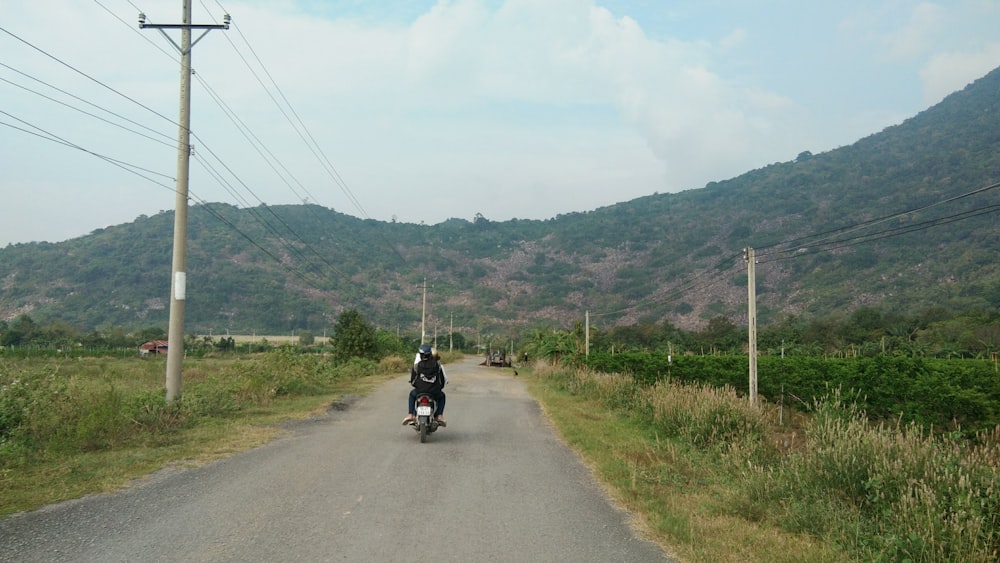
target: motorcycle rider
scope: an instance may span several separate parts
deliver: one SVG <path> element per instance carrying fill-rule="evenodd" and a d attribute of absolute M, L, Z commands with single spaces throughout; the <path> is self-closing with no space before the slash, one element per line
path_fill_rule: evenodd
<path fill-rule="evenodd" d="M 443 416 L 446 398 L 443 389 L 446 383 L 446 378 L 444 370 L 429 344 L 420 344 L 414 364 L 411 368 L 410 383 L 413 388 L 409 393 L 408 402 L 408 416 L 402 420 L 402 425 L 412 424 L 416 418 L 414 402 L 418 394 L 426 393 L 432 396 L 436 403 L 435 417 L 439 425 L 446 426 Z"/>

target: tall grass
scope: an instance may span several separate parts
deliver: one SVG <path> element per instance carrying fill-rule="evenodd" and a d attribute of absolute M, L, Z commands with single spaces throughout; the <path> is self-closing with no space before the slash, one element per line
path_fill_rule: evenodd
<path fill-rule="evenodd" d="M 813 413 L 797 428 L 780 427 L 768 406 L 753 406 L 732 389 L 664 382 L 651 386 L 638 385 L 630 375 L 612 375 L 539 366 L 535 372 L 548 386 L 592 400 L 635 421 L 653 437 L 649 447 L 671 450 L 660 459 L 678 461 L 677 471 L 704 477 L 681 481 L 678 489 L 699 486 L 716 492 L 722 511 L 758 525 L 767 525 L 827 542 L 861 560 L 900 561 L 996 561 L 1000 548 L 1000 429 L 977 434 L 971 441 L 957 433 L 942 436 L 917 427 L 872 423 L 852 402 L 835 394 L 817 402 Z M 783 437 L 794 434 L 798 437 L 789 444 Z M 687 541 L 682 536 L 665 541 Z"/>
<path fill-rule="evenodd" d="M 335 363 L 325 357 L 300 354 L 288 347 L 253 358 L 186 362 L 182 400 L 166 404 L 163 389 L 163 362 L 138 359 L 0 360 L 0 468 L 15 467 L 36 458 L 68 452 L 84 452 L 169 442 L 173 432 L 206 419 L 228 416 L 249 409 L 264 406 L 281 397 L 307 396 L 329 393 L 340 379 L 361 377 L 394 369 L 399 361 L 385 360 L 383 367 L 369 360 L 352 360 L 346 363 Z"/>
<path fill-rule="evenodd" d="M 806 427 L 807 447 L 782 459 L 780 463 L 749 473 L 745 488 L 747 501 L 761 506 L 784 505 L 788 508 L 777 521 L 786 527 L 836 539 L 869 559 L 897 561 L 995 561 L 1000 547 L 1000 435 L 997 430 L 979 433 L 974 440 L 932 434 L 913 424 L 905 426 L 872 423 L 853 405 L 836 396 L 817 404 L 811 423 Z"/>

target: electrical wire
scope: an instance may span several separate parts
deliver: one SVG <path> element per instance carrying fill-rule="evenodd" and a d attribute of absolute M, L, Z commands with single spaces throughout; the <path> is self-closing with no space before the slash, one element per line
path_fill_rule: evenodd
<path fill-rule="evenodd" d="M 116 123 L 110 120 L 52 97 L 22 85 L 0 77 L 0 80 L 13 86 L 78 112 L 153 141 L 170 146 L 174 146 L 169 136 L 119 114 L 111 111 L 42 80 L 1 62 L 0 65 L 18 74 L 90 106 L 110 114 L 122 120 L 165 138 L 159 139 Z"/>
<path fill-rule="evenodd" d="M 274 213 L 252 189 L 236 175 L 234 171 L 193 131 L 189 130 L 193 138 L 214 157 L 245 190 L 253 196 L 268 213 L 284 226 L 286 231 L 292 234 L 294 238 L 325 263 L 327 267 L 337 273 L 346 280 L 350 282 L 350 277 L 340 271 L 336 266 L 309 244 L 286 222 Z M 280 233 L 237 192 L 210 163 L 201 158 L 200 164 L 226 191 L 247 208 L 249 213 L 269 231 L 291 253 L 308 263 L 308 258 L 299 250 L 287 242 L 284 236 Z M 224 112 L 257 150 L 278 176 L 284 179 L 267 157 L 263 153 L 261 147 L 266 148 L 225 103 L 199 74 L 194 75 Z M 97 0 L 97 4 L 113 15 L 116 19 L 134 31 L 131 25 L 115 15 Z M 171 59 L 177 60 L 166 51 L 159 49 Z M 135 8 L 140 11 L 134 3 L 128 2 Z M 256 139 L 256 143 L 250 140 L 251 136 Z M 273 156 L 273 153 L 266 151 Z"/>
<path fill-rule="evenodd" d="M 781 257 L 775 254 L 756 260 L 758 264 L 780 261 L 794 258 L 801 254 L 812 254 L 856 246 L 860 244 L 866 243 L 920 231 L 991 213 L 1000 212 L 1000 204 L 995 204 L 983 208 L 965 211 L 915 224 L 898 227 L 864 235 L 831 241 L 818 245 L 797 249 L 795 255 Z"/>
<path fill-rule="evenodd" d="M 723 280 L 725 275 L 733 273 L 738 265 L 734 264 L 720 273 L 715 269 L 707 269 L 701 273 L 685 281 L 681 284 L 669 290 L 665 296 L 643 301 L 618 310 L 597 313 L 592 312 L 591 317 L 601 317 L 622 315 L 640 308 L 647 308 L 657 305 L 661 305 L 671 302 L 695 289 L 704 289 L 713 286 Z M 721 261 L 735 261 L 739 256 L 731 255 Z M 709 276 L 715 276 L 711 279 L 705 284 L 700 281 Z"/>
<path fill-rule="evenodd" d="M 756 263 L 761 264 L 795 258 L 803 254 L 809 254 L 840 249 L 912 233 L 992 213 L 1000 212 L 1000 204 L 989 205 L 981 208 L 963 211 L 917 223 L 900 226 L 850 237 L 835 239 L 827 235 L 852 233 L 858 230 L 945 204 L 981 194 L 1000 187 L 1000 183 L 995 183 L 953 197 L 905 211 L 888 215 L 852 225 L 792 239 L 761 248 L 773 248 L 819 237 L 826 237 L 804 246 L 799 245 L 793 248 L 756 256 Z M 598 313 L 591 313 L 591 317 L 613 316 L 671 301 L 693 289 L 709 287 L 722 280 L 722 275 L 708 284 L 697 284 L 700 279 L 712 273 L 711 269 L 706 271 L 671 290 L 667 297 L 647 300 L 620 310 Z M 788 253 L 795 253 L 790 256 L 780 256 Z M 730 257 L 725 260 L 735 259 Z"/>
<path fill-rule="evenodd" d="M 5 115 L 35 130 L 34 131 L 2 122 L 0 124 L 62 145 L 71 148 L 78 150 L 96 157 L 124 170 L 143 178 L 153 183 L 174 191 L 175 189 L 141 174 L 144 173 L 172 180 L 175 179 L 167 175 L 163 174 L 93 151 L 71 142 L 57 135 L 25 121 L 1 109 L 0 114 Z"/>
<path fill-rule="evenodd" d="M 364 208 L 348 186 L 300 117 L 255 50 L 238 25 L 234 25 L 233 28 L 242 39 L 258 64 L 295 119 L 291 119 L 285 111 L 281 103 L 274 97 L 246 59 L 227 36 L 226 40 L 231 44 L 248 69 L 275 104 L 286 119 L 292 126 L 296 132 L 348 199 L 355 207 L 363 218 L 370 219 Z M 218 0 L 215 2 L 224 12 L 228 13 Z"/>
<path fill-rule="evenodd" d="M 0 26 L 0 31 L 6 34 L 41 54 L 47 57 L 61 65 L 97 84 L 143 109 L 163 119 L 176 126 L 180 125 L 164 115 L 134 99 L 76 68 L 55 56 L 25 40 L 19 36 Z"/>
<path fill-rule="evenodd" d="M 814 248 L 820 247 L 826 244 L 838 244 L 844 241 L 853 239 L 832 239 L 833 234 L 845 234 L 858 231 L 864 228 L 923 211 L 932 208 L 986 192 L 1000 187 L 1000 183 L 995 183 L 965 193 L 923 206 L 873 219 L 859 223 L 793 239 L 761 247 L 756 249 L 759 264 L 762 258 L 778 254 L 797 253 Z M 782 250 L 766 251 L 780 246 L 793 245 L 801 241 L 808 240 L 817 237 L 825 237 L 804 246 L 798 246 Z M 861 236 L 873 236 L 899 229 L 897 228 Z"/>
<path fill-rule="evenodd" d="M 250 72 L 312 154 L 364 219 L 371 219 L 363 206 L 332 163 L 271 74 L 236 21 L 231 19 L 231 27 L 242 39 L 260 68 L 282 100 L 283 104 L 275 97 L 247 59 L 227 34 L 225 38 Z M 299 186 L 314 201 L 319 201 L 266 147 L 254 134 L 255 143 L 264 149 L 270 156 Z M 388 248 L 399 258 L 402 263 L 406 263 L 406 257 L 379 232 L 377 235 Z M 223 109 L 237 122 L 237 129 L 250 131 L 227 106 Z M 283 177 L 281 178 L 300 201 L 305 201 Z M 228 15 L 227 10 L 216 0 L 216 5 Z M 210 12 L 207 6 L 202 2 L 203 9 Z M 266 158 L 269 165 L 274 169 L 274 165 Z M 280 173 L 275 169 L 276 174 L 281 177 Z"/>
<path fill-rule="evenodd" d="M 85 148 L 17 117 L 0 109 L 0 113 L 25 125 L 30 129 L 2 122 L 0 124 L 16 130 L 36 136 L 89 154 L 164 188 L 176 193 L 176 188 L 160 182 L 149 176 L 157 176 L 175 181 L 173 177 L 150 170 Z M 53 60 L 124 98 L 129 100 L 161 117 L 163 116 L 116 90 L 18 36 L 0 27 L 0 31 L 4 32 Z M 236 229 L 238 233 L 279 263 L 283 267 L 299 277 L 313 287 L 321 289 L 324 285 L 315 280 L 311 280 L 299 271 L 288 267 L 283 261 L 254 240 L 241 230 Z M 145 127 L 116 113 L 56 87 L 7 65 L 3 66 L 26 77 L 51 87 L 82 102 L 141 127 Z M 306 262 L 309 262 L 299 250 L 287 245 L 286 238 L 264 222 L 264 223 L 287 248 Z M 64 104 L 71 108 L 114 125 L 121 127 L 107 120 L 78 108 Z M 233 224 L 217 213 L 209 209 L 211 214 L 233 228 Z M 327 261 L 328 266 L 349 281 L 348 277 Z M 21 87 L 32 93 L 57 102 L 62 103 L 38 92 Z M 124 127 L 128 131 L 150 139 L 150 137 Z M 202 201 L 189 190 L 189 198 Z M 288 230 L 294 234 L 294 230 L 282 221 Z M 260 217 L 252 209 L 250 214 Z M 22 86 L 3 80 L 16 86 Z M 216 173 L 215 178 L 221 179 Z"/>

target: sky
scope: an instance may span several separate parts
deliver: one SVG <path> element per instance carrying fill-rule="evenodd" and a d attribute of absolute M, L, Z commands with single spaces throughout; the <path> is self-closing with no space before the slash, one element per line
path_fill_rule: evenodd
<path fill-rule="evenodd" d="M 592 210 L 648 195 L 695 189 L 810 151 L 816 154 L 845 146 L 919 113 L 1000 65 L 1000 0 L 841 0 L 837 2 L 757 0 L 192 0 L 193 24 L 220 24 L 228 12 L 231 28 L 207 32 L 193 47 L 190 203 L 221 202 L 243 207 L 310 202 L 361 218 L 433 225 L 451 218 L 542 219 Z M 138 29 L 139 11 L 151 25 L 181 23 L 182 0 L 0 0 L 0 246 L 33 241 L 59 242 L 175 208 L 180 75 L 178 30 Z"/>

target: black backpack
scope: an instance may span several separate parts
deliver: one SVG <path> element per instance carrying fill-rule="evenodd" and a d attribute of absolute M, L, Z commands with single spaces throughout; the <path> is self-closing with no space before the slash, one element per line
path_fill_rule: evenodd
<path fill-rule="evenodd" d="M 443 388 L 443 376 L 440 364 L 435 359 L 419 361 L 413 368 L 413 372 L 411 378 L 411 383 L 418 391 L 423 392 L 435 391 Z"/>

